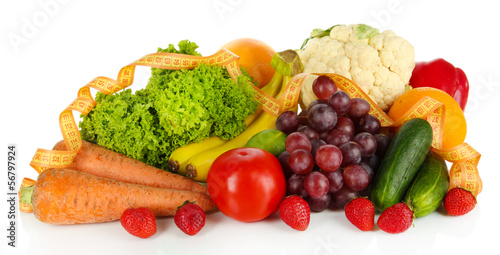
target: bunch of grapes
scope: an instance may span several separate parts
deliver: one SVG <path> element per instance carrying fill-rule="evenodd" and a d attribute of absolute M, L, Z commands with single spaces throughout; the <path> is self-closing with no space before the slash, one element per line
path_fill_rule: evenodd
<path fill-rule="evenodd" d="M 287 195 L 300 195 L 307 201 L 313 211 L 322 211 L 328 208 L 342 209 L 352 198 L 367 195 L 379 163 L 385 153 L 390 142 L 390 136 L 380 133 L 381 128 L 379 120 L 374 116 L 369 114 L 370 106 L 366 100 L 359 98 L 351 98 L 346 92 L 338 90 L 333 80 L 327 76 L 320 76 L 313 82 L 313 91 L 319 99 L 311 103 L 307 109 L 303 109 L 298 115 L 292 111 L 283 112 L 277 119 L 276 128 L 288 135 L 285 142 L 286 151 L 278 156 L 287 178 Z"/>

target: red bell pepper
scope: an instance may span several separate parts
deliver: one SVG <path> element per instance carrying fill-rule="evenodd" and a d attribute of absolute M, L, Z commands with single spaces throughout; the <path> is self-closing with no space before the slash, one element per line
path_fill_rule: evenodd
<path fill-rule="evenodd" d="M 469 91 L 469 82 L 463 70 L 454 66 L 442 58 L 440 58 L 427 62 L 417 62 L 414 69 L 410 80 L 410 84 L 413 88 L 420 87 L 431 87 L 443 90 L 455 99 L 464 111 L 467 102 Z"/>

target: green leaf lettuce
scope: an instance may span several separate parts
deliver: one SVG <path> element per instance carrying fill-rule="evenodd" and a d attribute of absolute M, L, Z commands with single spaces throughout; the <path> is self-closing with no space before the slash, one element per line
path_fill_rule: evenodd
<path fill-rule="evenodd" d="M 259 104 L 254 100 L 254 90 L 247 84 L 252 79 L 245 73 L 237 78 L 238 83 L 233 81 L 224 67 L 201 65 L 191 70 L 167 70 L 152 68 L 152 75 L 146 87 L 133 93 L 129 88 L 108 96 L 98 91 L 95 99 L 97 104 L 87 116 L 83 116 L 80 125 L 82 139 L 102 146 L 159 168 L 167 169 L 167 161 L 172 151 L 181 146 L 200 141 L 211 136 L 219 136 L 225 139 L 230 139 L 241 133 L 245 128 L 244 120 L 250 114 L 254 113 Z M 184 40 L 179 43 L 179 51 L 171 44 L 168 48 L 157 51 L 164 52 L 199 55 L 196 51 L 198 46 L 194 43 Z"/>

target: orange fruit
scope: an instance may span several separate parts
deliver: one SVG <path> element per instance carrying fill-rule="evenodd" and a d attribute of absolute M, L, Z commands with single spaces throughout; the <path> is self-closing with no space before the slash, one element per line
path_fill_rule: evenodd
<path fill-rule="evenodd" d="M 398 98 L 389 110 L 389 117 L 396 121 L 421 99 L 426 96 L 428 96 L 444 104 L 445 106 L 445 118 L 442 142 L 442 149 L 448 149 L 457 146 L 463 143 L 465 139 L 467 131 L 467 124 L 462 110 L 457 102 L 450 95 L 443 91 L 438 89 L 427 87 L 422 87 L 420 88 L 415 88 L 408 91 Z"/>
<path fill-rule="evenodd" d="M 250 38 L 239 38 L 227 43 L 221 47 L 227 49 L 240 57 L 239 60 L 240 66 L 244 68 L 251 77 L 256 81 L 259 88 L 267 85 L 273 76 L 275 71 L 270 64 L 275 51 L 271 46 L 259 40 Z"/>

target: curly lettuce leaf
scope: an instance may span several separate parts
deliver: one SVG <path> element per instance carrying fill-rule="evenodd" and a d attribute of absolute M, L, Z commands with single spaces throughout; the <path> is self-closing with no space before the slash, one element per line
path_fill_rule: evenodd
<path fill-rule="evenodd" d="M 219 136 L 225 139 L 230 139 L 241 133 L 245 128 L 244 120 L 250 114 L 254 113 L 259 104 L 254 100 L 254 91 L 247 83 L 252 80 L 246 73 L 238 78 L 238 83 L 232 80 L 225 68 L 221 66 L 201 65 L 191 70 L 167 70 L 152 68 L 152 75 L 146 87 L 133 93 L 127 89 L 111 95 L 100 93 L 95 94 L 97 105 L 80 123 L 82 139 L 96 143 L 102 146 L 159 168 L 167 169 L 168 159 L 172 151 L 181 146 L 213 136 Z M 171 44 L 164 52 L 197 54 L 196 50 L 197 45 L 188 41 L 181 41 L 178 51 Z"/>

